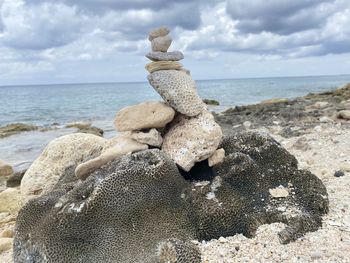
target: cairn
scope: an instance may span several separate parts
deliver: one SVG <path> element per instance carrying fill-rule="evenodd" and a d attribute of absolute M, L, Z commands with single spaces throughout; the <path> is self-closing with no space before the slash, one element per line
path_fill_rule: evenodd
<path fill-rule="evenodd" d="M 167 52 L 173 40 L 169 35 L 170 30 L 164 26 L 149 32 L 149 39 L 152 51 L 145 56 L 152 61 L 144 67 L 149 72 L 148 79 L 149 83 L 163 98 L 164 102 L 151 101 L 124 108 L 117 113 L 114 124 L 116 129 L 120 134 L 115 138 L 111 139 L 104 148 L 101 155 L 78 166 L 75 171 L 77 177 L 84 179 L 93 171 L 110 161 L 121 156 L 154 147 L 160 148 L 164 152 L 183 170 L 188 172 L 196 163 L 208 159 L 209 166 L 214 166 L 223 160 L 225 153 L 223 149 L 217 149 L 222 137 L 222 132 L 220 127 L 215 121 L 213 116 L 207 109 L 206 105 L 197 93 L 196 84 L 190 75 L 190 71 L 185 69 L 179 61 L 185 57 L 180 51 Z"/>

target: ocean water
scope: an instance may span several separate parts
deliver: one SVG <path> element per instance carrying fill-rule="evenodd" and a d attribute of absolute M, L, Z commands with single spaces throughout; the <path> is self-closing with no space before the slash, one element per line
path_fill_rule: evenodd
<path fill-rule="evenodd" d="M 89 122 L 106 131 L 106 137 L 114 136 L 113 125 L 113 120 L 117 111 L 126 106 L 150 100 L 161 100 L 161 98 L 147 82 L 143 83 L 111 83 L 89 84 L 42 85 L 20 86 L 0 86 L 0 126 L 12 123 L 19 122 L 49 127 L 54 123 L 59 124 L 60 129 L 47 132 L 31 132 L 0 139 L 0 159 L 10 162 L 18 169 L 28 166 L 40 153 L 45 145 L 55 137 L 72 132 L 72 130 L 63 128 L 67 123 L 76 122 Z M 291 98 L 305 95 L 311 92 L 321 92 L 350 83 L 350 75 L 342 75 L 340 76 L 294 77 L 276 78 L 237 79 L 227 80 L 206 80 L 196 82 L 199 95 L 203 98 L 219 100 L 220 106 L 216 107 L 210 107 L 211 110 L 220 111 L 232 106 L 256 103 L 266 99 L 277 98 Z"/>

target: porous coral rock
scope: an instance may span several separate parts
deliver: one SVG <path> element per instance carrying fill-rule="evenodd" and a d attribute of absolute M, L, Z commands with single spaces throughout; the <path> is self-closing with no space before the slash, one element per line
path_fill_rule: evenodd
<path fill-rule="evenodd" d="M 214 120 L 214 118 L 211 113 L 206 111 L 196 117 L 191 118 L 184 115 L 178 115 L 170 125 L 164 137 L 162 148 L 163 151 L 170 156 L 170 158 L 184 170 L 188 171 L 193 167 L 195 163 L 206 159 L 212 155 L 216 150 L 220 142 L 222 134 L 221 128 Z"/>
<path fill-rule="evenodd" d="M 16 214 L 21 208 L 23 205 L 24 201 L 19 190 L 17 189 L 11 188 L 7 188 L 7 189 L 1 192 L 0 193 L 0 213 L 3 212 L 8 212 L 12 214 Z"/>
<path fill-rule="evenodd" d="M 138 142 L 141 143 L 156 147 L 160 147 L 162 145 L 163 139 L 161 135 L 157 130 L 153 128 L 154 129 L 149 130 L 148 132 L 134 131 L 127 133 L 126 135 Z"/>
<path fill-rule="evenodd" d="M 161 242 L 173 238 L 188 240 L 195 238 L 195 229 L 190 220 L 182 194 L 187 183 L 178 172 L 175 164 L 157 149 L 152 149 L 125 156 L 110 162 L 93 173 L 86 181 L 78 182 L 74 188 L 60 188 L 38 198 L 30 200 L 19 214 L 15 233 L 14 254 L 14 262 L 19 263 L 28 260 L 35 262 L 131 262 L 158 262 L 157 249 Z"/>
<path fill-rule="evenodd" d="M 148 75 L 149 82 L 152 86 L 162 97 L 167 103 L 177 111 L 183 114 L 191 117 L 196 116 L 202 112 L 206 109 L 206 105 L 197 94 L 195 81 L 187 74 L 181 71 L 175 70 L 160 70 Z"/>
<path fill-rule="evenodd" d="M 151 60 L 154 61 L 178 61 L 183 59 L 184 57 L 183 53 L 179 51 L 173 51 L 171 52 L 150 52 L 146 54 L 146 57 Z"/>
<path fill-rule="evenodd" d="M 54 190 L 35 199 L 30 200 L 20 212 L 17 219 L 14 244 L 14 262 L 99 262 L 161 262 L 160 256 L 168 260 L 176 258 L 182 262 L 197 262 L 198 258 L 196 245 L 191 246 L 188 242 L 193 239 L 206 240 L 238 234 L 243 234 L 249 237 L 253 236 L 258 226 L 268 223 L 281 222 L 288 226 L 279 234 L 282 243 L 291 242 L 309 231 L 316 231 L 322 225 L 322 217 L 328 210 L 328 201 L 326 189 L 320 180 L 310 172 L 298 170 L 296 159 L 269 136 L 253 133 L 245 133 L 226 136 L 220 145 L 226 152 L 226 157 L 222 163 L 214 167 L 213 175 L 205 181 L 186 181 L 180 174 L 174 163 L 164 154 L 156 149 L 143 151 L 114 160 L 97 170 L 84 182 L 79 181 L 74 184 L 56 186 Z M 288 188 L 292 194 L 284 198 L 270 198 L 269 190 L 280 185 Z"/>
<path fill-rule="evenodd" d="M 170 31 L 170 29 L 164 26 L 157 28 L 152 30 L 152 31 L 149 32 L 149 40 L 151 41 L 155 38 L 168 35 Z"/>
<path fill-rule="evenodd" d="M 220 163 L 224 160 L 225 154 L 225 150 L 223 149 L 217 149 L 208 159 L 208 163 L 209 167 L 212 167 Z"/>
<path fill-rule="evenodd" d="M 159 61 L 155 62 L 152 62 L 148 64 L 145 65 L 146 70 L 150 73 L 161 70 L 179 70 L 182 68 L 182 64 L 178 62 L 174 61 Z"/>
<path fill-rule="evenodd" d="M 104 148 L 101 154 L 97 157 L 87 161 L 78 165 L 75 170 L 75 174 L 78 178 L 82 179 L 86 179 L 88 175 L 102 166 L 107 163 L 115 159 L 124 155 L 133 153 L 139 151 L 148 149 L 148 145 L 143 143 L 138 142 L 127 136 L 118 136 L 109 141 L 113 141 L 112 145 L 108 141 L 109 146 Z"/>
<path fill-rule="evenodd" d="M 172 38 L 171 37 L 167 35 L 168 36 L 161 36 L 154 38 L 151 42 L 151 47 L 153 52 L 167 52 L 167 51 L 170 46 L 172 42 Z"/>
<path fill-rule="evenodd" d="M 163 102 L 153 101 L 145 102 L 135 105 L 126 107 L 120 110 L 116 115 L 114 123 L 117 131 L 127 131 L 147 129 L 156 128 L 161 128 L 165 127 L 168 123 L 172 121 L 175 115 L 175 111 L 170 107 Z"/>
<path fill-rule="evenodd" d="M 171 239 L 173 240 L 168 240 L 161 243 L 158 248 L 158 255 L 160 263 L 201 263 L 201 257 L 200 252 L 197 246 L 192 243 L 188 241 L 186 242 L 175 239 Z"/>
<path fill-rule="evenodd" d="M 33 163 L 23 176 L 20 187 L 22 195 L 36 195 L 51 189 L 67 171 L 74 177 L 74 170 L 78 164 L 99 156 L 107 140 L 96 135 L 81 133 L 76 133 L 63 136 L 55 139 L 48 144 L 42 153 Z"/>

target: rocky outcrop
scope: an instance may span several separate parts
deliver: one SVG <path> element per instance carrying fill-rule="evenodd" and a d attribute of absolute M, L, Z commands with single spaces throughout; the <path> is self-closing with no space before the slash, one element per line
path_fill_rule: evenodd
<path fill-rule="evenodd" d="M 0 138 L 4 138 L 13 135 L 23 132 L 30 131 L 38 130 L 40 128 L 37 126 L 27 124 L 19 123 L 12 123 L 14 124 L 9 124 L 0 128 Z"/>
<path fill-rule="evenodd" d="M 50 142 L 44 150 L 42 154 L 38 157 L 26 172 L 21 181 L 21 192 L 25 195 L 35 195 L 50 190 L 59 180 L 64 174 L 69 172 L 74 178 L 74 171 L 77 165 L 81 163 L 96 157 L 99 156 L 106 142 L 106 139 L 91 134 L 77 133 L 60 137 Z"/>
<path fill-rule="evenodd" d="M 208 158 L 215 152 L 220 142 L 222 134 L 220 126 L 214 121 L 214 117 L 208 112 L 204 112 L 201 114 L 192 118 L 182 115 L 180 115 L 172 122 L 165 135 L 162 147 L 162 151 L 169 155 L 183 170 L 188 171 L 193 167 L 196 162 L 199 162 Z"/>
<path fill-rule="evenodd" d="M 13 174 L 14 171 L 13 170 L 12 166 L 0 160 L 0 177 L 7 177 Z"/>
<path fill-rule="evenodd" d="M 149 82 L 152 86 L 162 97 L 166 102 L 178 112 L 188 116 L 193 117 L 198 115 L 206 109 L 205 103 L 201 100 L 196 91 L 196 85 L 194 81 L 190 76 L 183 72 L 176 70 L 161 70 L 153 73 L 148 76 Z"/>
<path fill-rule="evenodd" d="M 318 178 L 307 171 L 298 170 L 296 159 L 269 136 L 255 133 L 233 134 L 223 139 L 219 147 L 225 150 L 226 155 L 223 161 L 212 169 L 208 167 L 195 173 L 193 169 L 189 172 L 194 180 L 185 180 L 177 168 L 174 162 L 158 149 L 146 150 L 116 159 L 101 167 L 89 176 L 86 181 L 78 181 L 74 184 L 61 184 L 40 197 L 30 200 L 20 212 L 17 221 L 14 244 L 14 262 L 19 263 L 29 259 L 38 262 L 167 262 L 200 262 L 198 250 L 195 245 L 190 243 L 191 239 L 205 240 L 239 234 L 252 237 L 260 224 L 279 222 L 286 224 L 286 228 L 278 234 L 282 243 L 289 243 L 307 232 L 316 230 L 322 225 L 322 217 L 328 210 L 328 201 L 326 189 Z M 270 191 L 281 186 L 289 193 L 281 197 L 271 196 Z"/>
<path fill-rule="evenodd" d="M 156 128 L 163 128 L 167 124 L 173 120 L 175 112 L 172 108 L 161 102 L 152 101 L 150 102 L 146 102 L 124 108 L 117 113 L 114 123 L 117 131 L 127 131 L 147 129 Z"/>

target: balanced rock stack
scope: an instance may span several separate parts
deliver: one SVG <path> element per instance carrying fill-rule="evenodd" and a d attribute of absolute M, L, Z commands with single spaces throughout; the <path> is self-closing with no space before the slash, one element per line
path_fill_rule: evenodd
<path fill-rule="evenodd" d="M 170 30 L 164 26 L 148 33 L 151 43 L 152 51 L 145 56 L 152 61 L 146 67 L 150 74 L 147 78 L 153 87 L 161 96 L 165 102 L 150 101 L 124 108 L 117 113 L 114 125 L 120 134 L 115 138 L 111 139 L 103 148 L 99 156 L 77 166 L 75 173 L 77 177 L 84 179 L 93 171 L 110 161 L 121 156 L 154 147 L 161 148 L 181 169 L 188 171 L 198 162 L 209 159 L 208 164 L 213 166 L 221 162 L 225 155 L 223 149 L 217 149 L 222 137 L 221 127 L 214 121 L 214 117 L 207 109 L 205 104 L 197 94 L 195 82 L 190 75 L 189 71 L 183 68 L 182 64 L 177 61 L 184 59 L 183 54 L 179 51 L 167 52 L 172 40 L 169 34 Z"/>

